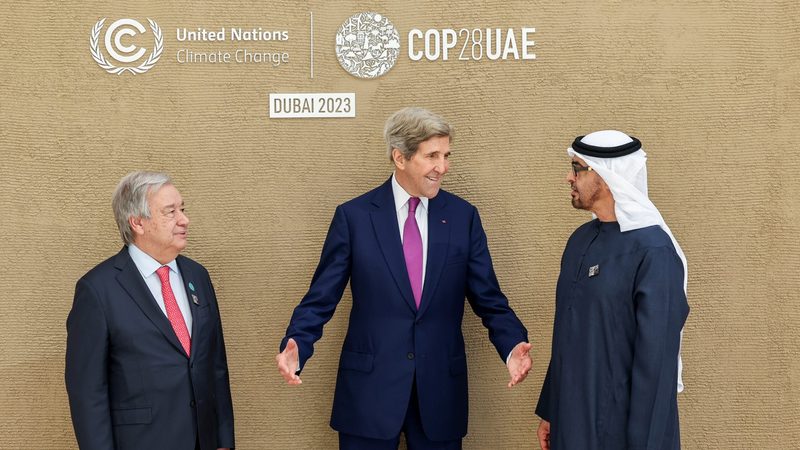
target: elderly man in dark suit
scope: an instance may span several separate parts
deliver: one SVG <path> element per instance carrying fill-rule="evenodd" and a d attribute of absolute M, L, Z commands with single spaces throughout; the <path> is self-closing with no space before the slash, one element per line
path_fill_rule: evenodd
<path fill-rule="evenodd" d="M 186 247 L 189 220 L 186 216 L 182 197 L 167 175 L 153 172 L 132 172 L 122 179 L 113 196 L 113 210 L 125 246 L 119 253 L 96 266 L 78 281 L 72 309 L 67 320 L 66 384 L 76 438 L 82 450 L 135 449 L 204 450 L 234 448 L 233 414 L 225 349 L 217 300 L 208 272 L 199 263 L 178 254 Z"/>
<path fill-rule="evenodd" d="M 341 449 L 396 449 L 402 432 L 410 449 L 459 449 L 467 430 L 468 401 L 467 362 L 461 326 L 466 300 L 488 329 L 490 339 L 510 372 L 509 387 L 523 380 L 531 367 L 527 331 L 509 306 L 495 276 L 485 234 L 476 208 L 462 199 L 439 188 L 448 169 L 452 128 L 442 117 L 421 108 L 405 108 L 390 117 L 386 125 L 387 152 L 395 173 L 382 185 L 337 207 L 309 290 L 295 310 L 277 356 L 278 369 L 289 384 L 300 384 L 299 371 L 313 353 L 313 344 L 321 337 L 323 325 L 330 319 L 349 280 L 354 300 L 339 365 L 331 424 L 338 431 Z"/>

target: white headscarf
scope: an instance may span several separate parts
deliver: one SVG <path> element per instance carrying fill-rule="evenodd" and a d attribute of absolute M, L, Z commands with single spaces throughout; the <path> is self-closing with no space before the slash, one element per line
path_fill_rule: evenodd
<path fill-rule="evenodd" d="M 612 193 L 615 203 L 615 213 L 622 232 L 658 225 L 668 234 L 677 253 L 683 264 L 684 272 L 684 290 L 686 294 L 688 275 L 686 258 L 680 246 L 658 210 L 648 197 L 647 188 L 646 154 L 642 148 L 624 156 L 607 158 L 595 157 L 582 154 L 570 147 L 567 151 L 570 157 L 580 157 L 602 177 Z M 592 133 L 583 137 L 580 142 L 597 147 L 617 147 L 634 141 L 631 137 L 619 131 L 605 130 Z M 682 380 L 682 361 L 679 347 L 677 392 L 682 392 L 684 388 Z"/>

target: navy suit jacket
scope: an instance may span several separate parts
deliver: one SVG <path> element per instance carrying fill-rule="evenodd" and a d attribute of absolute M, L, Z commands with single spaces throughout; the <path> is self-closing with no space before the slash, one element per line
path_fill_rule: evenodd
<path fill-rule="evenodd" d="M 179 255 L 177 261 L 190 302 L 193 319 L 191 357 L 187 357 L 167 318 L 157 304 L 128 252 L 124 247 L 119 253 L 95 267 L 77 282 L 73 306 L 67 320 L 66 383 L 74 429 L 81 450 L 136 449 L 194 450 L 198 441 L 202 450 L 234 446 L 233 414 L 224 342 L 216 297 L 206 268 L 188 258 Z"/>
<path fill-rule="evenodd" d="M 322 335 L 323 325 L 331 318 L 349 279 L 353 302 L 340 360 L 330 426 L 339 432 L 376 439 L 389 439 L 398 435 L 403 424 L 413 384 L 416 379 L 421 418 L 426 435 L 434 441 L 461 439 L 467 432 L 468 398 L 467 363 L 461 326 L 466 298 L 489 332 L 489 337 L 503 360 L 519 342 L 527 341 L 527 331 L 509 306 L 495 276 L 484 231 L 476 208 L 464 200 L 443 190 L 429 201 L 427 264 L 420 309 L 416 308 L 405 264 L 390 179 L 378 188 L 337 207 L 309 290 L 294 312 L 280 350 L 291 337 L 298 343 L 301 368 L 313 353 L 313 345 Z"/>

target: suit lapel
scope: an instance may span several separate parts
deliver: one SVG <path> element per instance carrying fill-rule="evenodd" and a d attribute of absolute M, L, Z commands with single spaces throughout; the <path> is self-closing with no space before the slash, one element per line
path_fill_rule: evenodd
<path fill-rule="evenodd" d="M 161 332 L 164 336 L 176 349 L 185 355 L 185 353 L 169 321 L 157 304 L 152 294 L 143 279 L 135 264 L 128 253 L 127 246 L 116 256 L 115 266 L 121 271 L 117 276 L 117 280 L 128 294 L 139 307 L 145 315 Z"/>
<path fill-rule="evenodd" d="M 399 233 L 397 214 L 395 207 L 390 179 L 380 187 L 373 198 L 372 202 L 377 208 L 371 212 L 371 217 L 375 234 L 384 257 L 397 286 L 406 302 L 415 313 L 417 309 L 413 296 L 403 254 L 402 243 Z"/>
<path fill-rule="evenodd" d="M 450 233 L 450 227 L 446 220 L 444 208 L 447 202 L 441 194 L 429 200 L 428 223 L 428 247 L 425 276 L 419 313 L 420 318 L 426 312 L 434 298 L 437 286 L 442 274 L 449 243 Z"/>
<path fill-rule="evenodd" d="M 183 286 L 189 303 L 192 316 L 192 325 L 191 342 L 194 343 L 199 336 L 202 328 L 199 318 L 198 309 L 203 303 L 204 297 L 200 294 L 198 286 L 198 281 L 194 271 L 190 270 L 183 257 L 179 255 L 176 259 L 181 275 L 183 282 Z M 196 352 L 191 350 L 190 360 L 192 360 Z M 192 349 L 195 347 L 192 344 Z"/>

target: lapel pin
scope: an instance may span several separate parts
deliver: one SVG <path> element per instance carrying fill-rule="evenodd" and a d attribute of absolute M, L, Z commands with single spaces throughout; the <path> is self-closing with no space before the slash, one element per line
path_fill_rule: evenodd
<path fill-rule="evenodd" d="M 193 294 L 191 295 L 192 299 L 192 300 L 195 305 L 199 305 L 199 300 L 197 296 L 198 295 Z"/>
<path fill-rule="evenodd" d="M 189 282 L 188 285 L 189 289 L 193 292 L 195 291 L 195 288 L 192 282 Z"/>
<path fill-rule="evenodd" d="M 442 218 L 441 223 L 446 224 L 447 222 L 444 218 L 443 220 Z"/>
<path fill-rule="evenodd" d="M 599 274 L 599 265 L 594 265 L 589 268 L 588 276 L 591 277 L 593 277 Z"/>

